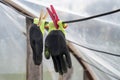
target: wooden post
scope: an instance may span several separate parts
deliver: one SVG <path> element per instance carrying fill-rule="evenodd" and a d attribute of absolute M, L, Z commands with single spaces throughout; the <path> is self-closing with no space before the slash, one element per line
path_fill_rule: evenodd
<path fill-rule="evenodd" d="M 26 80 L 43 80 L 43 66 L 42 68 L 43 65 L 42 64 L 39 66 L 34 65 L 33 61 L 33 57 L 32 59 L 33 55 L 30 45 L 29 32 L 29 30 L 32 24 L 32 20 L 28 18 L 26 18 L 27 34 L 27 63 L 26 67 L 27 65 L 26 69 L 27 67 L 26 71 L 27 69 L 26 73 L 27 77 L 26 75 Z"/>

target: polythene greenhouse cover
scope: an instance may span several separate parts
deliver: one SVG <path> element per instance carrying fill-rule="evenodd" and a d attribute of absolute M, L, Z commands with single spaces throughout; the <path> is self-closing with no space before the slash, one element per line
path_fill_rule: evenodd
<path fill-rule="evenodd" d="M 23 34 L 26 33 L 26 27 L 25 16 L 22 15 L 17 12 L 13 9 L 1 3 L 0 4 L 0 55 L 0 80 L 25 80 L 26 66 L 26 46 L 27 42 L 26 41 L 26 36 Z M 67 35 L 66 34 L 67 39 L 74 42 L 88 47 L 91 48 L 108 52 L 120 55 L 120 34 L 119 36 L 120 30 L 120 14 L 119 12 L 114 14 L 86 21 L 73 23 L 69 24 L 68 28 L 66 29 Z M 37 16 L 39 16 L 39 13 L 41 9 L 45 9 L 47 7 L 52 4 L 55 8 L 57 11 L 59 18 L 64 21 L 82 18 L 114 10 L 120 8 L 120 0 L 69 0 L 12 0 L 16 3 L 20 5 Z M 91 67 L 97 78 L 97 80 L 120 80 L 120 57 L 114 56 L 93 51 L 83 48 L 74 44 L 75 46 L 82 54 L 81 56 L 83 56 L 85 60 L 94 66 L 88 65 Z M 82 79 L 83 71 L 81 67 L 74 58 L 72 58 L 74 71 L 71 80 L 78 80 Z M 49 61 L 45 60 L 44 60 L 43 64 L 45 65 L 44 72 L 48 70 L 51 71 L 50 79 L 49 77 L 47 80 L 57 80 L 57 77 L 55 71 L 54 73 L 53 65 L 51 65 L 52 61 L 49 64 Z M 16 77 L 11 77 L 12 75 Z M 49 21 L 50 19 L 51 18 L 47 19 Z M 97 68 L 93 67 L 96 66 Z"/>

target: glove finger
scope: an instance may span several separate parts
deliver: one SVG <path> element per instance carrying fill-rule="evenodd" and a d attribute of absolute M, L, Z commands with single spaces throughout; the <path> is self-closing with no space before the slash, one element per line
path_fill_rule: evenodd
<path fill-rule="evenodd" d="M 35 53 L 36 51 L 35 56 L 36 54 L 35 59 L 35 63 L 36 65 L 40 65 L 42 61 L 42 56 L 43 48 L 43 44 L 42 40 L 38 40 L 40 41 L 36 41 L 35 44 L 35 51 L 36 49 Z M 33 55 L 34 55 L 34 54 L 33 53 Z"/>
<path fill-rule="evenodd" d="M 72 66 L 71 58 L 67 47 L 65 51 L 64 50 L 65 54 L 64 52 L 66 60 L 67 64 L 67 65 L 70 69 Z"/>
<path fill-rule="evenodd" d="M 50 38 L 49 34 L 48 34 L 45 40 L 45 54 L 44 54 L 47 60 L 48 59 L 49 59 L 51 54 L 50 53 L 50 45 L 49 47 L 50 42 Z"/>
<path fill-rule="evenodd" d="M 67 71 L 67 67 L 64 56 L 62 55 L 60 56 L 59 57 L 60 61 L 63 73 L 66 73 Z"/>
<path fill-rule="evenodd" d="M 58 62 L 58 66 L 59 74 L 62 75 L 63 75 L 62 67 L 60 59 L 60 56 L 58 56 L 56 57 Z"/>
<path fill-rule="evenodd" d="M 50 57 L 50 53 L 48 48 L 46 44 L 45 45 L 45 49 L 44 54 L 46 59 L 49 59 Z"/>
<path fill-rule="evenodd" d="M 59 65 L 57 61 L 56 57 L 52 56 L 54 67 L 55 71 L 58 72 L 58 67 Z"/>

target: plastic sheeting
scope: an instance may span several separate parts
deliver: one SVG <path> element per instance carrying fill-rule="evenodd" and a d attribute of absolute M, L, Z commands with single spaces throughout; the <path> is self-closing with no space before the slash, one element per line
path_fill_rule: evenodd
<path fill-rule="evenodd" d="M 25 21 L 25 17 L 17 13 L 13 10 L 10 8 L 6 6 L 1 3 L 0 4 L 0 19 L 1 17 L 0 22 L 0 80 L 14 80 L 12 79 L 19 80 L 25 80 L 25 75 L 26 69 L 25 64 L 26 66 L 26 38 L 24 34 L 25 32 L 26 34 Z"/>
<path fill-rule="evenodd" d="M 72 41 L 89 47 L 95 49 L 104 51 L 111 52 L 115 54 L 120 54 L 120 34 L 119 36 L 120 30 L 120 22 L 119 24 L 120 17 L 119 13 L 116 13 L 111 15 L 99 18 L 92 20 L 81 22 L 80 22 L 69 24 L 69 27 L 66 29 L 67 33 L 67 39 L 71 40 Z M 26 8 L 34 14 L 38 16 L 39 16 L 39 9 L 44 8 L 44 6 L 48 6 L 48 8 L 50 4 L 53 4 L 58 11 L 57 12 L 61 20 L 71 20 L 86 17 L 84 16 L 88 16 L 106 12 L 109 11 L 120 8 L 120 1 L 118 0 L 108 1 L 110 0 L 91 0 L 93 1 L 85 0 L 74 0 L 74 2 L 70 0 L 63 1 L 49 0 L 50 1 L 46 0 L 40 1 L 36 0 L 32 1 L 28 0 L 19 0 L 21 1 L 13 0 L 18 4 L 19 4 L 25 8 Z M 101 69 L 103 71 L 101 71 L 90 65 L 93 71 L 94 71 L 97 78 L 97 80 L 116 80 L 120 79 L 120 57 L 117 57 L 101 53 L 88 50 L 79 46 L 76 46 L 77 49 L 80 49 L 78 50 L 84 54 L 80 56 L 84 56 L 85 60 Z M 56 77 L 54 72 L 53 74 L 52 74 L 54 78 L 52 79 L 56 80 Z M 0 48 L 2 51 L 6 51 L 4 49 Z M 74 77 L 79 77 L 79 75 L 75 75 Z M 70 80 L 80 80 L 78 79 L 74 79 L 74 78 Z M 20 44 L 24 47 L 26 46 L 23 44 L 24 45 Z M 48 69 L 53 69 L 53 67 L 52 67 Z M 47 64 L 46 67 L 48 66 Z M 78 65 L 77 68 L 79 67 Z M 4 9 L 3 11 L 5 11 Z M 6 12 L 8 12 L 7 10 Z M 48 20 L 50 20 L 49 18 Z M 24 21 L 23 19 L 22 21 Z M 3 34 L 2 32 L 1 34 Z M 17 49 L 16 51 L 18 51 Z M 74 73 L 76 73 L 75 71 Z M 32 5 L 34 6 L 31 6 Z M 117 78 L 114 78 L 115 77 Z"/>

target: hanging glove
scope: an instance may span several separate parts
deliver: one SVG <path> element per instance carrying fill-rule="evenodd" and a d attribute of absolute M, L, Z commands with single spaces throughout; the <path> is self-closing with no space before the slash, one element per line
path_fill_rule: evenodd
<path fill-rule="evenodd" d="M 49 30 L 50 28 L 49 33 L 45 40 L 45 55 L 46 59 L 49 59 L 51 55 L 53 62 L 55 71 L 60 73 L 62 75 L 67 72 L 67 67 L 70 68 L 72 67 L 71 57 L 70 56 L 68 48 L 66 44 L 65 35 L 65 31 L 64 29 L 61 21 L 58 22 L 59 28 L 57 31 L 54 27 L 55 27 L 52 21 L 51 23 L 50 21 L 49 26 Z"/>
<path fill-rule="evenodd" d="M 31 26 L 29 34 L 30 36 L 30 43 L 33 53 L 33 60 L 35 65 L 40 65 L 42 61 L 42 57 L 43 47 L 43 38 L 44 30 L 45 20 L 41 20 L 41 22 L 40 26 L 37 26 L 37 25 L 39 21 L 39 20 L 40 19 L 36 18 L 35 17 L 33 25 Z"/>

